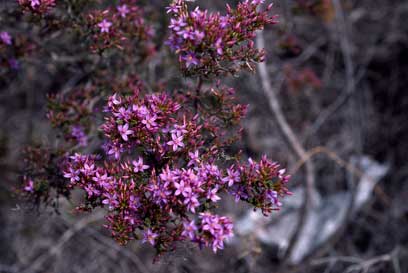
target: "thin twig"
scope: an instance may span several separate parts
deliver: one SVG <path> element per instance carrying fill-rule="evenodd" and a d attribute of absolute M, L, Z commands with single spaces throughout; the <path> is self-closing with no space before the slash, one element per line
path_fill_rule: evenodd
<path fill-rule="evenodd" d="M 307 156 L 306 151 L 303 147 L 288 123 L 284 115 L 275 91 L 271 86 L 267 69 L 266 63 L 263 62 L 258 64 L 259 73 L 264 92 L 268 99 L 269 106 L 278 125 L 278 127 L 284 137 L 290 148 L 301 160 L 305 159 L 306 173 L 306 187 L 303 207 L 300 213 L 300 218 L 296 229 L 289 243 L 284 259 L 285 260 L 290 256 L 297 240 L 302 232 L 311 207 L 313 207 L 317 196 L 317 193 L 315 185 L 315 177 L 314 166 L 312 162 L 306 160 Z M 258 48 L 264 48 L 264 40 L 263 33 L 260 31 L 257 36 L 256 42 Z"/>
<path fill-rule="evenodd" d="M 377 256 L 367 260 L 359 262 L 359 263 L 349 266 L 345 272 L 347 273 L 356 272 L 361 272 L 365 273 L 369 271 L 369 269 L 375 265 L 380 263 L 389 262 L 393 263 L 394 259 L 398 258 L 400 251 L 399 247 L 396 247 L 389 253 Z M 394 269 L 397 273 L 398 271 L 399 270 L 394 267 Z"/>
<path fill-rule="evenodd" d="M 198 78 L 197 85 L 195 90 L 195 94 L 194 105 L 196 112 L 198 112 L 199 96 L 200 97 L 202 85 L 203 84 L 203 80 L 201 76 Z"/>
<path fill-rule="evenodd" d="M 353 60 L 352 61 L 351 45 L 348 28 L 346 22 L 344 13 L 341 7 L 341 3 L 337 0 L 332 0 L 336 13 L 336 17 L 338 24 L 339 29 L 339 33 L 338 37 L 345 67 L 345 83 L 346 81 L 345 91 L 327 108 L 322 112 L 310 128 L 306 133 L 304 139 L 306 139 L 310 136 L 316 133 L 317 131 L 329 118 L 331 116 L 351 98 L 354 93 L 356 85 L 355 72 Z"/>
<path fill-rule="evenodd" d="M 64 232 L 64 233 L 58 240 L 55 245 L 49 248 L 48 250 L 33 261 L 29 263 L 29 266 L 24 270 L 20 272 L 24 273 L 34 272 L 39 270 L 48 259 L 53 256 L 60 252 L 64 245 L 78 232 L 84 228 L 91 223 L 101 220 L 104 216 L 104 211 L 99 212 L 94 214 L 88 217 L 86 217 L 77 222 L 73 227 Z"/>
<path fill-rule="evenodd" d="M 93 238 L 106 247 L 115 249 L 116 251 L 124 256 L 130 260 L 137 268 L 139 272 L 144 273 L 150 273 L 150 272 L 144 264 L 139 258 L 136 254 L 130 251 L 126 248 L 124 246 L 120 246 L 113 241 L 112 239 L 107 238 L 101 234 L 96 230 L 90 227 L 85 228 L 85 232 L 89 233 Z"/>

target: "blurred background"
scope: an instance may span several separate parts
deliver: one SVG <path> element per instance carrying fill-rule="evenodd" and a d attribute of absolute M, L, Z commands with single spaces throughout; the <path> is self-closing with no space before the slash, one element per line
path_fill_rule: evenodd
<path fill-rule="evenodd" d="M 249 104 L 249 111 L 244 123 L 243 141 L 239 145 L 247 157 L 259 158 L 263 152 L 286 167 L 292 176 L 289 187 L 295 196 L 286 199 L 282 210 L 266 218 L 232 201 L 225 202 L 224 209 L 235 221 L 235 237 L 224 250 L 214 255 L 209 249 L 200 250 L 185 243 L 153 264 L 154 251 L 135 241 L 124 247 L 117 245 L 102 226 L 103 218 L 99 212 L 89 215 L 75 212 L 75 203 L 60 197 L 58 214 L 53 208 L 28 209 L 14 191 L 20 185 L 23 147 L 34 144 L 53 143 L 55 134 L 46 117 L 47 95 L 80 82 L 85 83 L 93 67 L 75 55 L 77 44 L 47 36 L 46 30 L 33 27 L 13 11 L 18 8 L 15 0 L 1 0 L 0 5 L 0 30 L 30 37 L 48 48 L 24 57 L 12 73 L 2 66 L 0 77 L 0 272 L 144 272 L 374 272 L 408 272 L 408 156 L 408 93 L 408 2 L 399 0 L 275 0 L 273 12 L 279 15 L 280 23 L 259 33 L 256 42 L 267 51 L 266 62 L 259 65 L 254 73 L 246 73 L 223 81 L 235 87 L 242 102 Z M 162 40 L 157 39 L 157 54 L 149 66 L 149 73 L 169 79 L 177 75 L 177 67 L 163 72 L 156 67 L 167 51 Z M 164 37 L 167 22 L 164 9 L 167 1 L 141 1 L 158 15 L 158 33 Z M 226 2 L 235 5 L 237 1 L 194 1 L 203 8 L 224 11 Z"/>

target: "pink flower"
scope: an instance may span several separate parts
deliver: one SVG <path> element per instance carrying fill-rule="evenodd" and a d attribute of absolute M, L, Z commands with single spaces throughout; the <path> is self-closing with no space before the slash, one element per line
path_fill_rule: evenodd
<path fill-rule="evenodd" d="M 132 130 L 129 130 L 129 126 L 127 123 L 124 125 L 118 125 L 118 127 L 117 127 L 119 132 L 121 136 L 124 141 L 128 141 L 128 135 L 130 135 L 134 133 Z"/>
<path fill-rule="evenodd" d="M 130 114 L 130 110 L 123 108 L 125 107 L 120 107 L 118 111 L 113 113 L 113 115 L 121 119 L 127 120 L 129 118 Z"/>
<path fill-rule="evenodd" d="M 87 176 L 89 175 L 93 175 L 96 171 L 95 169 L 95 165 L 91 163 L 89 163 L 91 164 L 85 163 L 83 167 L 80 171 L 85 175 Z"/>
<path fill-rule="evenodd" d="M 193 53 L 188 53 L 186 56 L 182 57 L 182 60 L 186 61 L 185 62 L 186 67 L 188 68 L 192 66 L 195 66 L 199 64 L 199 60 L 197 59 Z"/>
<path fill-rule="evenodd" d="M 86 160 L 87 156 L 79 154 L 80 153 L 75 153 L 75 154 L 69 157 L 72 160 L 76 163 L 78 163 L 82 162 Z"/>
<path fill-rule="evenodd" d="M 142 172 L 150 167 L 148 165 L 144 165 L 143 160 L 140 156 L 138 160 L 139 161 L 132 161 L 132 163 L 134 167 L 133 171 L 136 173 L 141 172 Z"/>
<path fill-rule="evenodd" d="M 279 200 L 278 197 L 278 193 L 276 191 L 272 190 L 267 190 L 266 192 L 266 196 L 272 204 L 279 208 L 280 206 L 281 208 L 282 204 Z"/>
<path fill-rule="evenodd" d="M 186 196 L 191 192 L 191 188 L 185 185 L 184 181 L 180 181 L 180 183 L 174 182 L 174 186 L 176 189 L 175 193 L 173 193 L 177 196 L 181 194 L 184 196 Z"/>
<path fill-rule="evenodd" d="M 125 5 L 119 6 L 118 5 L 117 9 L 121 17 L 124 18 L 126 17 L 127 16 L 125 15 L 129 13 L 129 9 L 128 9 L 127 5 L 123 4 Z"/>
<path fill-rule="evenodd" d="M 121 104 L 121 99 L 119 98 L 118 100 L 117 95 L 118 94 L 114 94 L 114 95 L 109 97 L 108 104 L 109 107 L 113 107 L 113 106 Z"/>
<path fill-rule="evenodd" d="M 106 199 L 105 198 L 102 202 L 102 204 L 108 205 L 109 210 L 112 210 L 119 205 L 119 202 L 118 202 L 116 193 L 112 194 L 109 193 L 105 193 L 104 196 Z"/>
<path fill-rule="evenodd" d="M 144 237 L 142 242 L 144 242 L 142 243 L 148 242 L 152 245 L 154 246 L 156 238 L 158 237 L 158 234 L 153 232 L 150 228 L 145 232 L 144 233 Z"/>
<path fill-rule="evenodd" d="M 28 182 L 24 188 L 25 191 L 30 192 L 34 192 L 34 184 L 33 180 L 29 179 Z"/>
<path fill-rule="evenodd" d="M 215 188 L 213 189 L 208 191 L 207 195 L 207 199 L 211 200 L 212 202 L 216 202 L 222 199 L 217 195 L 216 194 L 218 190 L 219 189 Z"/>
<path fill-rule="evenodd" d="M 228 183 L 228 186 L 231 187 L 235 182 L 239 182 L 240 180 L 240 175 L 239 171 L 235 170 L 231 167 L 232 168 L 227 169 L 227 172 L 228 176 L 222 179 L 223 182 Z"/>
<path fill-rule="evenodd" d="M 195 232 L 197 231 L 197 227 L 194 222 L 194 220 L 190 221 L 192 222 L 184 222 L 183 225 L 184 230 L 183 231 L 181 235 L 183 236 L 187 236 L 192 240 L 194 240 L 195 236 Z"/>
<path fill-rule="evenodd" d="M 157 117 L 156 115 L 152 116 L 147 115 L 145 118 L 145 119 L 142 120 L 142 124 L 144 124 L 145 125 L 147 129 L 149 129 L 153 128 L 157 126 L 157 123 L 154 121 L 158 118 Z"/>
<path fill-rule="evenodd" d="M 108 21 L 105 18 L 102 22 L 98 23 L 98 27 L 100 28 L 101 33 L 109 33 L 109 29 L 112 25 L 112 23 Z"/>
<path fill-rule="evenodd" d="M 197 198 L 198 196 L 194 193 L 192 192 L 191 188 L 188 188 L 187 195 L 185 195 L 185 197 L 184 204 L 188 206 L 187 207 L 192 213 L 196 213 L 195 208 L 199 206 L 200 204 Z"/>
<path fill-rule="evenodd" d="M 174 30 L 175 31 L 180 31 L 182 27 L 186 26 L 187 25 L 185 21 L 181 18 L 177 19 L 171 19 L 170 23 L 169 28 Z"/>
<path fill-rule="evenodd" d="M 285 177 L 286 169 L 281 169 L 278 171 L 279 177 L 280 179 L 284 179 Z"/>
<path fill-rule="evenodd" d="M 64 172 L 64 175 L 62 175 L 66 178 L 69 178 L 71 183 L 74 183 L 80 180 L 79 175 L 79 170 L 74 170 L 74 169 L 70 167 L 68 172 Z"/>
<path fill-rule="evenodd" d="M 167 13 L 177 13 L 178 11 L 181 7 L 180 5 L 177 5 L 177 3 L 171 3 L 167 8 L 166 6 Z"/>
<path fill-rule="evenodd" d="M 31 4 L 31 6 L 34 10 L 37 6 L 40 6 L 40 0 L 30 0 Z"/>
<path fill-rule="evenodd" d="M 100 191 L 95 188 L 94 185 L 89 184 L 84 187 L 84 188 L 88 195 L 88 197 L 97 196 L 101 195 L 100 194 Z"/>
<path fill-rule="evenodd" d="M 177 135 L 181 135 L 184 134 L 188 132 L 186 129 L 186 126 L 185 121 L 184 119 L 183 125 L 174 124 L 176 125 L 174 125 L 174 129 L 169 132 L 173 133 Z"/>
<path fill-rule="evenodd" d="M 4 44 L 11 45 L 12 43 L 11 37 L 9 33 L 7 32 L 1 32 L 0 35 L 0 39 Z"/>
<path fill-rule="evenodd" d="M 178 176 L 174 174 L 174 172 L 170 170 L 168 166 L 167 166 L 160 175 L 160 179 L 166 182 L 174 182 L 178 177 Z"/>
<path fill-rule="evenodd" d="M 91 179 L 103 187 L 107 185 L 108 184 L 108 180 L 110 179 L 107 174 L 107 173 L 102 174 L 102 175 L 98 172 L 96 172 L 94 177 Z"/>
<path fill-rule="evenodd" d="M 188 167 L 192 165 L 195 165 L 200 164 L 201 160 L 200 162 L 199 153 L 197 149 L 194 153 L 190 152 L 188 154 L 190 158 L 190 161 L 188 163 Z"/>
<path fill-rule="evenodd" d="M 107 154 L 109 155 L 113 155 L 116 160 L 117 158 L 117 161 L 120 157 L 121 152 L 123 152 L 123 149 L 119 147 L 115 146 L 108 146 L 107 149 Z"/>
<path fill-rule="evenodd" d="M 183 137 L 182 135 L 177 135 L 173 133 L 171 136 L 172 140 L 166 143 L 174 148 L 173 149 L 174 152 L 177 151 L 178 147 L 183 147 L 185 146 L 183 142 L 182 143 Z"/>
<path fill-rule="evenodd" d="M 215 44 L 216 50 L 218 55 L 222 55 L 223 54 L 222 39 L 220 38 L 218 38 Z"/>

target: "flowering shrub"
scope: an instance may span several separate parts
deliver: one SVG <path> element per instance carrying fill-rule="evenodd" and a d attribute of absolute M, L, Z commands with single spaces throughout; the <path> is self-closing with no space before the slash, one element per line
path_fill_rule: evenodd
<path fill-rule="evenodd" d="M 137 45 L 138 50 L 142 51 L 141 54 L 147 55 L 152 54 L 154 50 L 153 45 L 149 41 L 151 40 L 153 33 L 153 29 L 144 21 L 144 13 L 142 9 L 134 4 L 138 2 L 134 0 L 127 0 L 116 6 L 114 6 L 104 10 L 97 10 L 90 12 L 86 18 L 88 29 L 92 34 L 91 35 L 92 42 L 91 49 L 94 52 L 99 52 L 111 47 L 115 47 L 122 50 L 126 50 L 127 54 L 130 54 L 135 48 Z"/>
<path fill-rule="evenodd" d="M 40 15 L 40 14 L 44 14 L 48 12 L 56 5 L 56 1 L 54 0 L 18 0 L 19 5 L 22 7 L 23 11 L 28 12 L 29 12 Z"/>
<path fill-rule="evenodd" d="M 219 80 L 213 83 L 208 80 L 210 76 L 233 74 L 263 60 L 265 52 L 254 48 L 255 31 L 276 23 L 275 16 L 269 15 L 271 6 L 261 10 L 262 0 L 243 1 L 234 8 L 227 6 L 227 15 L 197 9 L 191 10 L 184 1 L 174 0 L 166 10 L 171 16 L 167 43 L 178 56 L 178 60 L 185 75 L 198 77 L 196 87 L 182 86 L 171 91 L 159 84 L 150 84 L 134 71 L 107 77 L 103 69 L 94 73 L 94 77 L 86 84 L 79 84 L 70 90 L 50 95 L 47 116 L 65 141 L 56 148 L 31 148 L 27 154 L 22 193 L 38 202 L 50 203 L 61 194 L 69 198 L 72 189 L 79 188 L 84 191 L 84 201 L 77 209 L 88 211 L 101 207 L 106 209 L 106 227 L 120 244 L 139 239 L 152 245 L 159 254 L 173 249 L 176 242 L 188 240 L 200 246 L 210 247 L 215 252 L 224 247 L 224 242 L 233 235 L 232 219 L 214 214 L 219 202 L 229 194 L 236 200 L 247 202 L 267 215 L 282 206 L 280 199 L 290 194 L 286 186 L 289 177 L 281 167 L 264 156 L 258 161 L 251 159 L 242 162 L 240 153 L 232 153 L 230 147 L 238 140 L 241 131 L 240 122 L 245 115 L 247 106 L 237 103 L 234 89 L 222 85 Z M 108 9 L 85 11 L 85 24 L 76 23 L 70 26 L 76 29 L 91 42 L 90 53 L 99 53 L 113 47 L 120 49 L 123 59 L 139 56 L 151 56 L 154 48 L 152 40 L 153 29 L 145 19 L 142 8 L 129 0 Z M 52 2 L 19 1 L 23 8 L 37 10 Z M 102 55 L 107 63 L 116 60 L 116 55 Z M 142 57 L 138 63 L 145 65 L 149 59 Z M 8 44 L 8 37 L 0 36 L 4 44 Z"/>
<path fill-rule="evenodd" d="M 179 61 L 184 71 L 189 74 L 194 74 L 207 75 L 212 73 L 217 74 L 228 72 L 233 74 L 242 68 L 248 68 L 252 70 L 252 64 L 263 60 L 264 56 L 264 52 L 255 48 L 252 40 L 255 36 L 255 31 L 261 29 L 267 24 L 273 24 L 277 23 L 276 16 L 270 16 L 269 12 L 272 6 L 270 4 L 265 11 L 260 11 L 260 5 L 265 1 L 261 0 L 243 1 L 234 10 L 227 4 L 227 14 L 223 15 L 200 10 L 198 7 L 190 12 L 184 0 L 175 1 L 166 9 L 172 16 L 169 27 L 171 31 L 168 41 L 169 47 L 179 55 Z"/>

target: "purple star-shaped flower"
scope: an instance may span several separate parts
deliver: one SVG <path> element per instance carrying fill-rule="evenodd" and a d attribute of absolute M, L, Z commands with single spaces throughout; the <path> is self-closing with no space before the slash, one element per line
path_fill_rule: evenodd
<path fill-rule="evenodd" d="M 186 67 L 188 68 L 192 66 L 195 66 L 199 64 L 199 60 L 197 59 L 193 53 L 188 53 L 187 55 L 182 57 L 182 60 L 186 61 L 185 62 Z"/>
<path fill-rule="evenodd" d="M 174 152 L 177 151 L 178 147 L 183 147 L 185 146 L 183 142 L 182 143 L 183 137 L 182 135 L 177 135 L 173 133 L 171 136 L 172 140 L 166 143 L 170 146 L 172 146 Z"/>
<path fill-rule="evenodd" d="M 25 191 L 29 192 L 33 192 L 34 190 L 34 184 L 33 180 L 29 179 L 25 187 L 24 188 Z"/>
<path fill-rule="evenodd" d="M 167 7 L 166 8 L 166 12 L 169 13 L 177 13 L 181 7 L 182 6 L 175 4 L 177 3 L 172 3 Z"/>
<path fill-rule="evenodd" d="M 185 21 L 181 18 L 177 19 L 171 19 L 169 26 L 169 28 L 177 32 L 181 30 L 181 28 L 187 25 Z"/>
<path fill-rule="evenodd" d="M 119 202 L 118 202 L 116 193 L 112 194 L 108 193 L 105 193 L 104 196 L 107 199 L 105 199 L 101 202 L 106 205 L 108 205 L 110 211 L 111 210 L 112 210 L 119 205 Z"/>
<path fill-rule="evenodd" d="M 197 149 L 193 154 L 193 152 L 189 152 L 188 154 L 190 158 L 190 161 L 188 163 L 188 167 L 192 165 L 196 165 L 200 164 L 201 161 L 200 160 L 199 153 Z"/>
<path fill-rule="evenodd" d="M 218 190 L 219 189 L 215 188 L 213 189 L 208 191 L 207 195 L 207 199 L 211 200 L 212 202 L 216 202 L 222 199 L 217 195 L 216 194 Z"/>
<path fill-rule="evenodd" d="M 218 55 L 223 55 L 222 40 L 221 38 L 218 38 L 215 44 L 215 47 Z"/>
<path fill-rule="evenodd" d="M 123 4 L 125 5 L 118 6 L 117 9 L 119 13 L 122 18 L 125 18 L 128 13 L 130 12 L 127 6 L 128 5 Z"/>
<path fill-rule="evenodd" d="M 102 22 L 98 23 L 98 27 L 100 28 L 101 33 L 109 33 L 109 29 L 112 25 L 112 23 L 108 21 L 105 18 Z"/>
<path fill-rule="evenodd" d="M 183 229 L 182 236 L 187 236 L 192 240 L 194 240 L 195 236 L 195 232 L 197 231 L 197 227 L 194 222 L 194 220 L 190 221 L 192 222 L 184 222 L 183 225 L 184 231 Z"/>
<path fill-rule="evenodd" d="M 186 196 L 190 194 L 188 193 L 192 191 L 191 188 L 186 185 L 185 185 L 184 181 L 180 181 L 179 183 L 175 182 L 174 181 L 174 186 L 176 189 L 175 193 L 174 193 L 176 196 L 182 194 L 184 196 Z"/>
<path fill-rule="evenodd" d="M 144 237 L 142 242 L 144 242 L 142 243 L 148 242 L 152 245 L 154 246 L 156 238 L 158 237 L 158 234 L 153 232 L 150 228 L 145 232 L 144 233 Z"/>
<path fill-rule="evenodd" d="M 156 115 L 151 116 L 147 115 L 146 116 L 142 121 L 142 125 L 143 124 L 145 125 L 147 129 L 149 129 L 153 128 L 157 126 L 157 123 L 154 121 L 158 118 L 157 117 Z"/>
<path fill-rule="evenodd" d="M 227 169 L 227 172 L 228 176 L 222 179 L 223 182 L 228 183 L 228 186 L 231 187 L 235 182 L 239 182 L 240 180 L 240 175 L 239 171 L 235 170 L 231 167 L 232 168 Z"/>
<path fill-rule="evenodd" d="M 174 172 L 170 170 L 168 166 L 167 166 L 165 170 L 160 174 L 160 179 L 166 182 L 174 182 L 178 177 Z"/>
<path fill-rule="evenodd" d="M 7 32 L 1 32 L 0 34 L 0 38 L 3 43 L 9 45 L 13 44 L 12 43 L 11 37 L 9 33 Z"/>
<path fill-rule="evenodd" d="M 141 172 L 142 172 L 150 167 L 148 165 L 144 165 L 143 160 L 140 156 L 138 160 L 139 161 L 132 161 L 132 163 L 134 167 L 133 171 L 136 173 Z"/>
<path fill-rule="evenodd" d="M 79 170 L 74 170 L 73 168 L 69 168 L 69 169 L 66 173 L 65 171 L 63 176 L 66 178 L 69 178 L 71 183 L 75 183 L 75 182 L 80 180 L 79 175 Z"/>
<path fill-rule="evenodd" d="M 34 9 L 38 6 L 40 6 L 40 0 L 30 0 L 31 4 L 30 2 L 32 8 Z"/>
<path fill-rule="evenodd" d="M 83 167 L 80 171 L 85 175 L 92 175 L 96 172 L 95 169 L 95 165 L 91 163 L 85 163 Z"/>
<path fill-rule="evenodd" d="M 127 124 L 124 125 L 118 125 L 118 127 L 117 127 L 119 132 L 121 136 L 124 141 L 128 141 L 128 135 L 134 134 L 132 130 L 129 130 L 129 125 Z"/>
<path fill-rule="evenodd" d="M 194 193 L 192 192 L 191 187 L 190 189 L 187 196 L 185 196 L 184 204 L 188 206 L 187 207 L 192 213 L 196 213 L 195 208 L 199 206 L 200 204 L 197 198 L 198 196 Z"/>

